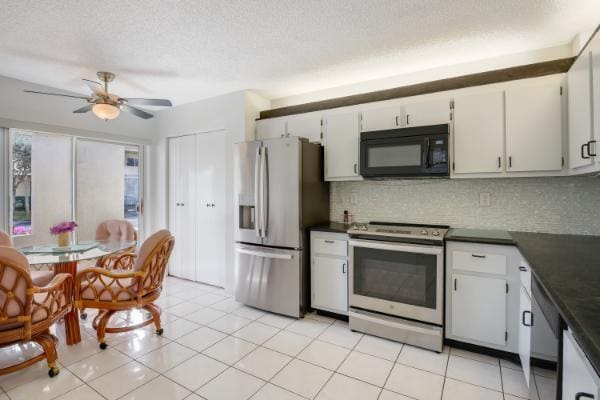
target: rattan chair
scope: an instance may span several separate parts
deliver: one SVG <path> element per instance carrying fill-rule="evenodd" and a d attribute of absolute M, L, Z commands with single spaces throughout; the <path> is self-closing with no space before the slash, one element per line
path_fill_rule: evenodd
<path fill-rule="evenodd" d="M 67 274 L 59 274 L 54 277 L 49 284 L 43 287 L 35 286 L 30 275 L 28 260 L 25 256 L 12 247 L 0 246 L 0 347 L 12 346 L 28 342 L 34 342 L 40 345 L 44 352 L 31 358 L 0 369 L 0 375 L 6 374 L 22 369 L 42 360 L 46 359 L 49 367 L 48 373 L 51 378 L 58 374 L 56 345 L 58 340 L 49 330 L 52 325 L 67 314 L 71 310 L 73 283 L 71 275 Z"/>
<path fill-rule="evenodd" d="M 104 268 L 89 268 L 78 272 L 75 281 L 75 306 L 80 309 L 93 308 L 99 311 L 92 324 L 96 331 L 101 350 L 107 347 L 105 338 L 106 333 L 117 333 L 130 331 L 154 323 L 156 328 L 156 333 L 162 335 L 160 316 L 160 309 L 153 303 L 160 296 L 169 258 L 174 245 L 174 238 L 168 230 L 160 230 L 144 241 L 137 254 L 131 253 L 121 255 L 115 262 L 120 263 L 122 258 L 129 258 L 134 266 L 132 270 L 108 270 Z M 135 309 L 143 309 L 149 312 L 150 317 L 142 322 L 133 325 L 121 327 L 108 327 L 109 319 L 117 312 Z"/>
<path fill-rule="evenodd" d="M 30 265 L 29 268 L 30 272 L 30 276 L 33 282 L 34 286 L 45 286 L 53 279 L 54 275 L 53 269 L 49 268 L 42 264 L 38 265 Z M 7 233 L 0 230 L 0 246 L 13 247 L 12 237 Z"/>
<path fill-rule="evenodd" d="M 134 226 L 129 221 L 123 220 L 106 220 L 99 224 L 96 230 L 95 240 L 135 241 L 138 239 Z M 117 253 L 101 258 L 97 260 L 96 267 L 110 269 L 129 269 L 133 268 L 133 263 L 131 257 L 120 257 L 122 254 L 135 252 L 135 246 Z M 119 260 L 119 265 L 115 264 L 117 260 Z"/>
<path fill-rule="evenodd" d="M 9 234 L 1 230 L 0 231 L 0 246 L 12 247 L 13 245 L 11 237 Z"/>

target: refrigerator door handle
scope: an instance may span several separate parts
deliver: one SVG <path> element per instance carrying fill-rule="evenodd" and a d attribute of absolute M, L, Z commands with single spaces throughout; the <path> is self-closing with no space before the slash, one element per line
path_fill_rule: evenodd
<path fill-rule="evenodd" d="M 268 232 L 268 221 L 269 199 L 269 190 L 268 167 L 268 153 L 266 147 L 262 147 L 262 152 L 260 161 L 261 167 L 261 211 L 261 221 L 262 237 L 266 239 Z"/>
<path fill-rule="evenodd" d="M 284 254 L 272 253 L 260 251 L 238 248 L 237 251 L 239 253 L 245 254 L 253 256 L 261 257 L 265 258 L 282 259 L 290 260 L 293 259 L 293 256 L 289 254 Z"/>
<path fill-rule="evenodd" d="M 260 182 L 261 150 L 261 146 L 256 149 L 255 167 L 254 172 L 254 186 L 255 218 L 255 232 L 258 237 L 262 237 L 261 224 L 261 215 L 260 211 L 261 207 L 261 186 Z"/>

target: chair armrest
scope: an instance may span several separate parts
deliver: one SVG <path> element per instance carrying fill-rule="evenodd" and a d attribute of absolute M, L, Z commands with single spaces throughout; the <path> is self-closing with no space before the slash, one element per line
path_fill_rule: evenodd
<path fill-rule="evenodd" d="M 75 299 L 78 303 L 80 300 L 95 301 L 107 301 L 112 302 L 119 301 L 121 294 L 126 293 L 132 298 L 141 297 L 140 286 L 141 281 L 145 275 L 144 271 L 118 272 L 97 267 L 85 269 L 77 273 L 75 280 Z M 91 291 L 94 299 L 87 298 L 82 300 L 82 294 L 87 291 Z"/>
<path fill-rule="evenodd" d="M 35 287 L 31 288 L 31 293 L 33 294 L 32 315 L 41 312 L 45 312 L 48 319 L 53 319 L 62 316 L 71 310 L 72 302 L 73 284 L 73 280 L 71 275 L 67 273 L 59 273 L 45 286 L 41 287 Z"/>
<path fill-rule="evenodd" d="M 124 253 L 118 253 L 106 256 L 99 259 L 96 264 L 96 267 L 110 270 L 113 269 L 125 270 L 126 269 L 132 269 L 135 262 L 136 254 L 131 252 Z"/>

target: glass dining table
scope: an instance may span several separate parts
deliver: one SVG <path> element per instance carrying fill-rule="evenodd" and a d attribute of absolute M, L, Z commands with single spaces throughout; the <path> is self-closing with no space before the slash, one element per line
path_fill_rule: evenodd
<path fill-rule="evenodd" d="M 36 245 L 24 247 L 19 249 L 27 258 L 31 266 L 42 264 L 52 267 L 55 274 L 62 273 L 67 273 L 71 275 L 75 281 L 79 262 L 98 259 L 112 254 L 130 249 L 136 246 L 136 241 L 117 241 L 108 240 L 104 241 L 83 241 L 73 244 L 68 247 L 58 247 L 54 244 Z M 65 317 L 66 340 L 68 345 L 76 344 L 81 342 L 81 336 L 79 322 L 78 310 L 74 307 Z M 71 296 L 75 295 L 73 290 Z"/>

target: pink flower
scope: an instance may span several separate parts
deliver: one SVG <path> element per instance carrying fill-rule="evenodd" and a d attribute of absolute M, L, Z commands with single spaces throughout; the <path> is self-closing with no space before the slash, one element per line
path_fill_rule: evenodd
<path fill-rule="evenodd" d="M 78 225 L 75 221 L 63 221 L 51 227 L 50 228 L 49 230 L 52 235 L 57 235 L 68 232 L 73 232 Z"/>

